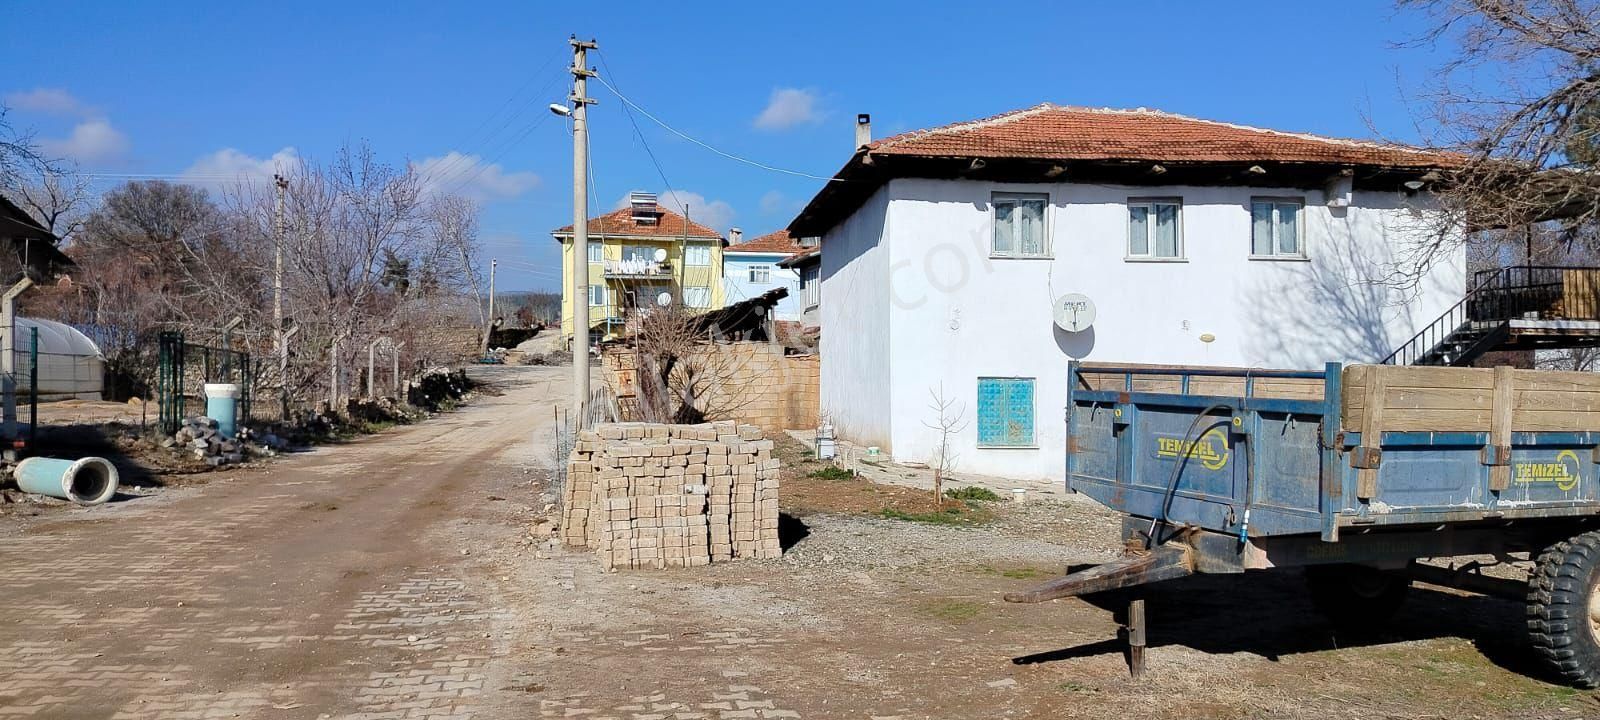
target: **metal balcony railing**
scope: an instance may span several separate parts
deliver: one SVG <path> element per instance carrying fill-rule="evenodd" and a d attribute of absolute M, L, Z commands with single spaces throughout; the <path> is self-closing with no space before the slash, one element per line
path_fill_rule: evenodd
<path fill-rule="evenodd" d="M 1524 265 L 1485 270 L 1474 273 L 1472 285 L 1465 297 L 1401 346 L 1383 362 L 1387 364 L 1408 365 L 1440 360 L 1439 354 L 1451 347 L 1461 349 L 1489 334 L 1499 326 L 1513 319 L 1556 320 L 1600 320 L 1600 268 Z"/>

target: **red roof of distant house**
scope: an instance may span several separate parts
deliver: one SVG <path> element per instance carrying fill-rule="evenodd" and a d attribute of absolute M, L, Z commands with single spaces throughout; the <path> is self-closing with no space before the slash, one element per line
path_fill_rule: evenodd
<path fill-rule="evenodd" d="M 722 236 L 710 228 L 688 220 L 678 214 L 658 207 L 654 215 L 655 223 L 641 222 L 634 218 L 632 209 L 626 207 L 588 220 L 588 230 L 589 236 L 608 235 L 652 237 L 689 237 L 709 239 L 718 239 Z M 573 225 L 568 225 L 552 232 L 559 238 L 572 235 Z"/>
<path fill-rule="evenodd" d="M 867 145 L 872 154 L 897 155 L 1015 158 L 1054 160 L 1138 160 L 1180 162 L 1235 162 L 1248 161 L 1328 163 L 1393 167 L 1446 167 L 1460 163 L 1460 156 L 1368 141 L 1342 139 L 1273 130 L 1195 118 L 1144 108 L 1134 110 L 1061 106 L 1048 103 L 979 120 L 898 134 Z"/>
<path fill-rule="evenodd" d="M 790 234 L 787 230 L 779 230 L 739 244 L 729 246 L 725 251 L 731 253 L 760 253 L 788 255 L 805 250 Z"/>

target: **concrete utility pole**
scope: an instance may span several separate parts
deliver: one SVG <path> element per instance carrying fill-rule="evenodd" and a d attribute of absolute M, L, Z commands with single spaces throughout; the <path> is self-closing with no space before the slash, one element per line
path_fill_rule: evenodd
<path fill-rule="evenodd" d="M 365 394 L 368 399 L 374 399 L 376 386 L 375 377 L 375 369 L 376 349 L 379 344 L 387 339 L 381 337 L 369 343 L 368 352 L 368 362 L 366 382 L 366 392 Z"/>
<path fill-rule="evenodd" d="M 400 353 L 406 342 L 401 342 L 393 345 L 392 349 L 393 351 L 391 360 L 392 364 L 392 391 L 397 398 L 404 402 L 405 398 L 400 398 Z"/>
<path fill-rule="evenodd" d="M 285 234 L 284 219 L 285 196 L 288 185 L 288 179 L 280 174 L 274 174 L 275 194 L 275 214 L 274 225 L 275 247 L 275 261 L 273 291 L 273 327 L 274 351 L 277 356 L 279 367 L 279 382 L 278 386 L 282 415 L 287 419 L 288 408 L 287 389 L 287 339 L 284 328 L 283 301 L 283 255 Z"/>
<path fill-rule="evenodd" d="M 15 302 L 17 297 L 33 285 L 33 281 L 25 276 L 7 290 L 0 299 L 0 333 L 0 385 L 0 393 L 4 393 L 0 402 L 0 433 L 8 444 L 3 450 L 7 460 L 15 459 L 16 449 L 9 445 L 18 438 L 16 409 L 17 386 L 15 361 L 16 341 Z"/>
<path fill-rule="evenodd" d="M 572 281 L 573 334 L 572 349 L 574 373 L 574 401 L 572 409 L 577 419 L 575 430 L 587 425 L 587 406 L 590 394 L 589 353 L 589 280 L 587 211 L 588 144 L 587 107 L 595 102 L 586 95 L 586 79 L 596 74 L 586 66 L 586 51 L 598 47 L 594 41 L 580 41 L 574 36 L 568 39 L 573 48 L 574 58 L 570 71 L 574 78 L 573 93 L 571 97 L 574 147 L 574 166 L 573 185 L 574 211 L 572 259 L 573 268 Z"/>
<path fill-rule="evenodd" d="M 489 281 L 488 306 L 487 320 L 480 351 L 480 355 L 487 355 L 495 320 L 495 285 L 497 265 L 497 259 L 491 259 L 491 271 Z"/>
<path fill-rule="evenodd" d="M 280 350 L 278 358 L 280 378 L 280 402 L 281 418 L 286 421 L 289 419 L 290 407 L 290 400 L 287 392 L 288 354 L 288 345 L 294 335 L 301 329 L 297 325 L 284 332 L 280 324 Z"/>

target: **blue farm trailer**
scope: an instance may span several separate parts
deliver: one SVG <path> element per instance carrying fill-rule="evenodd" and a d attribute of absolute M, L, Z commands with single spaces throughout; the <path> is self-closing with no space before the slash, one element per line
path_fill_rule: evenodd
<path fill-rule="evenodd" d="M 1067 413 L 1066 481 L 1069 488 L 1124 514 L 1122 560 L 1073 573 L 1006 600 L 1026 603 L 1126 588 L 1200 573 L 1237 573 L 1303 567 L 1315 606 L 1339 626 L 1360 628 L 1395 611 L 1413 580 L 1525 600 L 1531 644 L 1558 677 L 1578 687 L 1600 686 L 1600 428 L 1600 375 L 1526 370 L 1329 364 L 1321 371 L 1071 364 Z M 1144 608 L 1134 594 L 1127 620 L 1134 671 L 1142 670 Z M 1533 563 L 1527 580 L 1508 580 L 1479 572 L 1486 562 Z M 1495 558 L 1447 565 L 1418 559 Z"/>

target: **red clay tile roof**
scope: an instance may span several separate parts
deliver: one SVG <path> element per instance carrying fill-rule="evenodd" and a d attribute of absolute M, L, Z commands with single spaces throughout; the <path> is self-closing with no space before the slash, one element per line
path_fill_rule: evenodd
<path fill-rule="evenodd" d="M 793 239 L 787 230 L 779 230 L 736 245 L 729 246 L 724 252 L 739 253 L 764 253 L 789 255 L 806 249 Z"/>
<path fill-rule="evenodd" d="M 654 224 L 640 223 L 633 219 L 631 208 L 625 207 L 588 220 L 588 232 L 591 237 L 601 235 L 655 237 L 691 237 L 716 239 L 722 236 L 715 231 L 692 221 L 686 221 L 683 216 L 659 207 L 656 213 L 657 220 Z M 572 235 L 574 226 L 568 225 L 552 232 L 559 238 Z"/>
<path fill-rule="evenodd" d="M 1447 167 L 1460 161 L 1454 155 L 1385 144 L 1271 130 L 1195 118 L 1143 108 L 1133 110 L 1060 106 L 1048 103 L 983 119 L 899 134 L 868 144 L 871 154 L 888 155 L 1018 158 L 1053 160 L 1138 160 L 1180 162 L 1234 162 L 1257 161 L 1325 163 L 1395 167 Z"/>

